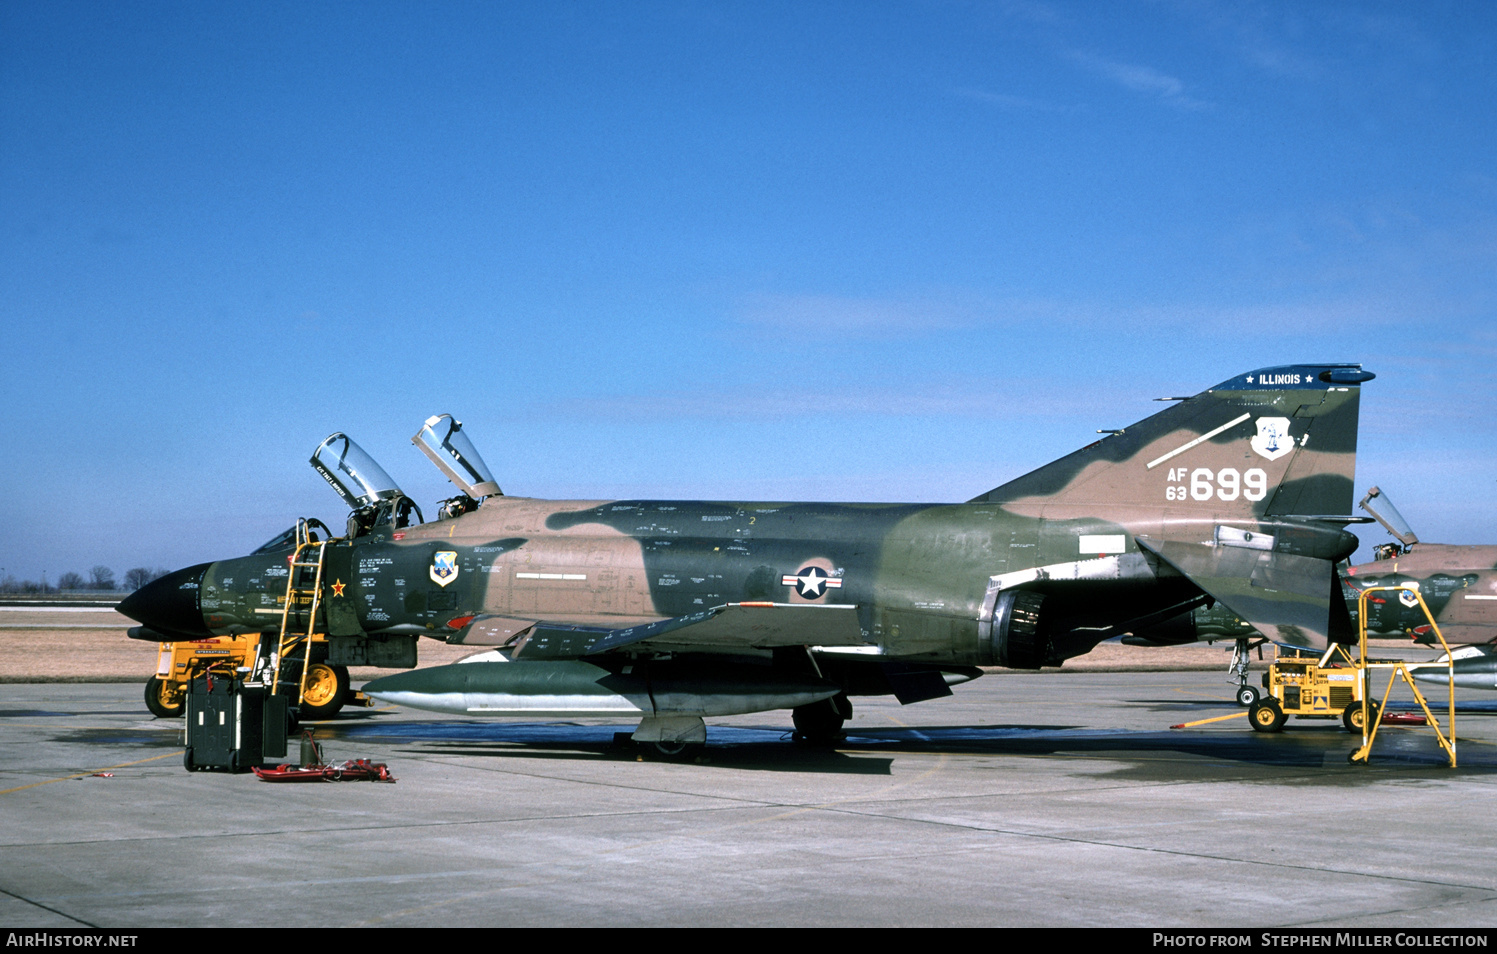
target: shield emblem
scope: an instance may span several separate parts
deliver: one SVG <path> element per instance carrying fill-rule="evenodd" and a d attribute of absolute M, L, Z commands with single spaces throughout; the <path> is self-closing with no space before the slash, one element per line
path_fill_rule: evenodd
<path fill-rule="evenodd" d="M 1398 598 L 1401 603 L 1410 608 L 1415 608 L 1418 604 L 1418 597 L 1413 591 L 1406 589 L 1399 590 Z"/>
<path fill-rule="evenodd" d="M 1266 417 L 1257 419 L 1257 435 L 1249 441 L 1252 449 L 1261 456 L 1271 461 L 1276 460 L 1292 451 L 1295 444 L 1289 433 L 1290 419 L 1282 417 Z"/>
<path fill-rule="evenodd" d="M 442 587 L 449 585 L 458 575 L 457 555 L 456 551 L 439 551 L 434 554 L 433 563 L 429 570 L 430 579 Z"/>

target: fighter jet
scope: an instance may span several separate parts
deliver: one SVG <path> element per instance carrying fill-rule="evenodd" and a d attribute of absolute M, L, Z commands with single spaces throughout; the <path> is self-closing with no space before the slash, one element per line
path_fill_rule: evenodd
<path fill-rule="evenodd" d="M 1147 629 L 1216 601 L 1277 642 L 1311 647 L 1352 636 L 1334 565 L 1356 549 L 1350 523 L 1361 384 L 1374 377 L 1356 364 L 1295 364 L 1241 373 L 1147 418 L 964 503 L 909 504 L 619 500 L 552 501 L 503 495 L 458 423 L 447 415 L 431 418 L 413 440 L 461 490 L 429 523 L 369 456 L 343 434 L 334 434 L 314 453 L 313 464 L 353 508 L 345 535 L 321 544 L 319 563 L 329 660 L 413 667 L 419 636 L 490 649 L 460 663 L 386 676 L 365 685 L 364 692 L 387 702 L 469 716 L 620 717 L 640 720 L 633 739 L 671 753 L 705 742 L 705 718 L 788 708 L 800 738 L 836 739 L 856 696 L 892 695 L 905 704 L 941 697 L 988 666 L 1028 669 L 1058 665 L 1112 636 Z M 290 531 L 250 556 L 184 568 L 139 590 L 118 608 L 143 624 L 133 635 L 158 641 L 265 630 L 284 610 L 296 533 Z"/>
<path fill-rule="evenodd" d="M 1345 574 L 1353 597 L 1367 588 L 1400 584 L 1418 589 L 1447 643 L 1477 644 L 1497 641 L 1497 545 L 1472 546 L 1422 543 L 1394 505 L 1376 485 L 1362 499 L 1358 505 L 1376 518 L 1396 540 L 1374 548 L 1374 561 L 1349 568 Z M 1382 636 L 1407 636 L 1420 643 L 1435 644 L 1433 631 L 1413 592 L 1382 592 L 1369 595 L 1368 634 Z"/>
<path fill-rule="evenodd" d="M 1346 576 L 1350 598 L 1374 587 L 1400 585 L 1417 589 L 1447 645 L 1470 644 L 1450 652 L 1450 670 L 1416 670 L 1414 679 L 1434 685 L 1447 685 L 1453 680 L 1456 688 L 1497 689 L 1497 633 L 1497 546 L 1470 546 L 1423 543 L 1382 490 L 1375 486 L 1358 503 L 1397 540 L 1374 547 L 1374 561 L 1347 569 Z M 1406 636 L 1421 644 L 1438 645 L 1434 629 L 1414 593 L 1406 589 L 1368 594 L 1368 634 L 1383 636 Z M 1443 654 L 1437 662 L 1447 662 Z"/>

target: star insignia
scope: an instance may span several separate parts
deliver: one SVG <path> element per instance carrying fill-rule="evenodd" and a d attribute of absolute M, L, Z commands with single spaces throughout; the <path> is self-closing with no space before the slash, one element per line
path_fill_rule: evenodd
<path fill-rule="evenodd" d="M 343 597 L 346 585 L 340 581 L 336 581 L 331 586 L 334 597 Z"/>
<path fill-rule="evenodd" d="M 816 599 L 821 597 L 827 588 L 841 588 L 843 581 L 839 578 L 832 577 L 820 567 L 812 565 L 803 568 L 796 574 L 787 574 L 782 577 L 782 585 L 795 586 L 797 595 L 804 599 Z"/>

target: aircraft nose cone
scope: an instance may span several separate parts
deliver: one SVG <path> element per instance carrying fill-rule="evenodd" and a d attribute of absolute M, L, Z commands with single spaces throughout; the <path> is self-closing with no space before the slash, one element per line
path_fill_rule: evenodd
<path fill-rule="evenodd" d="M 200 607 L 201 582 L 209 565 L 205 563 L 176 571 L 143 586 L 117 605 L 118 611 L 160 634 L 178 639 L 202 639 L 212 635 L 204 622 Z"/>

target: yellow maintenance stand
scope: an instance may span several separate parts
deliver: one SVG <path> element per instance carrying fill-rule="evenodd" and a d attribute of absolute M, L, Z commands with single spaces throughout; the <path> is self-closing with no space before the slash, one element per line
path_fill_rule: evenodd
<path fill-rule="evenodd" d="M 1455 716 L 1454 660 L 1435 619 L 1418 588 L 1405 584 L 1374 586 L 1361 590 L 1358 600 L 1359 638 L 1359 675 L 1365 680 L 1368 691 L 1363 693 L 1362 746 L 1348 755 L 1352 764 L 1367 764 L 1382 719 L 1370 718 L 1372 711 L 1380 712 L 1391 694 L 1395 679 L 1402 678 L 1409 687 L 1424 713 L 1427 725 L 1431 727 L 1452 768 L 1457 767 Z M 1412 593 L 1429 622 L 1431 629 L 1444 651 L 1444 662 L 1417 663 L 1368 661 L 1367 640 L 1368 599 L 1371 594 L 1383 591 L 1398 591 Z M 1442 729 L 1412 676 L 1413 669 L 1445 669 L 1449 679 L 1448 735 Z M 1383 703 L 1374 707 L 1370 700 L 1373 672 L 1388 671 L 1388 679 L 1383 694 Z"/>

